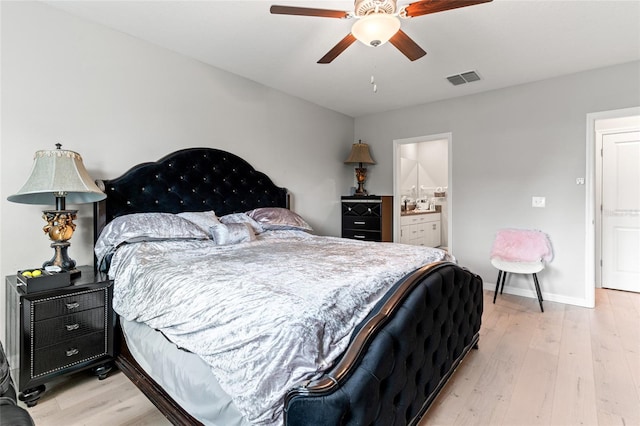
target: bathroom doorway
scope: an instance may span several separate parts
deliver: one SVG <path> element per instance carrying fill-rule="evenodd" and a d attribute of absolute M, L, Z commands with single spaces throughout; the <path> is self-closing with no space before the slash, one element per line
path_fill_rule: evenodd
<path fill-rule="evenodd" d="M 452 172 L 451 161 L 452 137 L 451 133 L 445 133 L 404 139 L 394 140 L 394 242 L 405 242 L 406 238 L 401 236 L 402 217 L 406 216 L 405 205 L 408 213 L 415 211 L 424 212 L 437 210 L 440 214 L 440 247 L 452 251 Z"/>

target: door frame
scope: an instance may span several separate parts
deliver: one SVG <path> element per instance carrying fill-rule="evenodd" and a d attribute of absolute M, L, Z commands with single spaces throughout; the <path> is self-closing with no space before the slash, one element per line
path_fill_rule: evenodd
<path fill-rule="evenodd" d="M 598 198 L 596 192 L 596 121 L 606 119 L 622 118 L 633 116 L 640 116 L 640 106 L 628 108 L 591 113 L 587 113 L 586 134 L 586 166 L 585 193 L 586 197 L 585 208 L 585 236 L 585 306 L 592 308 L 595 307 L 596 263 L 596 255 L 599 260 L 599 253 L 596 253 L 596 218 L 597 210 L 596 199 Z"/>
<path fill-rule="evenodd" d="M 400 215 L 396 213 L 396 206 L 399 210 L 400 205 L 397 201 L 401 199 L 400 179 L 397 177 L 400 170 L 400 149 L 401 145 L 435 141 L 442 140 L 446 140 L 448 148 L 447 152 L 448 168 L 447 211 L 447 227 L 448 249 L 449 254 L 453 252 L 453 186 L 453 177 L 452 132 L 442 133 L 408 138 L 396 139 L 393 140 L 393 193 L 394 197 L 393 216 L 393 233 L 395 242 L 399 242 L 400 230 Z"/>

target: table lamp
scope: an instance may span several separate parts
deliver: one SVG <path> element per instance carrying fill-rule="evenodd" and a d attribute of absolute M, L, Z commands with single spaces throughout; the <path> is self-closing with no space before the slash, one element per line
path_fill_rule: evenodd
<path fill-rule="evenodd" d="M 371 157 L 368 145 L 359 140 L 359 142 L 353 144 L 349 157 L 345 160 L 344 164 L 355 163 L 360 164 L 355 170 L 358 186 L 355 192 L 355 195 L 368 195 L 368 192 L 364 188 L 364 184 L 366 180 L 366 175 L 367 171 L 366 167 L 363 167 L 363 164 L 376 164 L 374 160 Z"/>
<path fill-rule="evenodd" d="M 43 210 L 43 218 L 47 223 L 43 229 L 53 242 L 51 246 L 55 252 L 52 259 L 43 263 L 43 268 L 49 266 L 57 266 L 62 271 L 70 272 L 73 278 L 80 275 L 80 271 L 75 268 L 76 262 L 68 257 L 67 249 L 70 245 L 69 241 L 76 227 L 73 221 L 76 217 L 78 210 L 66 210 L 66 201 L 74 204 L 95 202 L 107 198 L 105 194 L 98 188 L 84 167 L 81 156 L 75 152 L 61 149 L 61 144 L 57 143 L 55 150 L 40 150 L 35 153 L 33 166 L 29 178 L 22 188 L 15 194 L 8 197 L 8 201 L 26 204 L 55 204 L 55 210 Z"/>

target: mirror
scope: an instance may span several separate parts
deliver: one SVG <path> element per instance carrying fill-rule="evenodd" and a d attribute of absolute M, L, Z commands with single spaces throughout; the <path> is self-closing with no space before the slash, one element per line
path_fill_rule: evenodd
<path fill-rule="evenodd" d="M 410 144 L 404 144 L 400 146 L 400 177 L 401 203 L 407 200 L 408 204 L 415 203 L 421 203 L 420 207 L 424 208 L 423 204 L 436 204 L 434 198 L 441 198 L 446 197 L 446 191 L 448 184 L 448 140 L 437 140 L 433 141 Z"/>

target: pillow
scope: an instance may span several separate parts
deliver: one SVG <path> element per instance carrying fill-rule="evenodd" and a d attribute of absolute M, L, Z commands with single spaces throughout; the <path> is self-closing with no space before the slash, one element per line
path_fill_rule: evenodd
<path fill-rule="evenodd" d="M 266 208 L 258 208 L 247 212 L 247 215 L 256 221 L 266 230 L 291 229 L 297 229 L 307 231 L 309 232 L 313 230 L 309 224 L 300 216 L 289 209 L 276 207 L 268 207 Z"/>
<path fill-rule="evenodd" d="M 130 243 L 155 240 L 182 239 L 208 239 L 209 235 L 206 231 L 188 220 L 170 213 L 140 213 L 120 216 L 108 223 L 102 231 L 95 245 L 94 251 L 99 262 L 112 250 L 124 243 Z"/>
<path fill-rule="evenodd" d="M 224 216 L 219 219 L 221 223 L 225 224 L 240 223 L 247 223 L 253 230 L 254 234 L 258 234 L 264 231 L 264 230 L 260 223 L 256 222 L 255 220 L 244 213 L 235 213 L 229 214 Z"/>
<path fill-rule="evenodd" d="M 247 223 L 231 223 L 227 224 L 219 223 L 210 227 L 211 239 L 218 245 L 227 245 L 240 243 L 255 240 L 255 235 L 251 226 Z"/>
<path fill-rule="evenodd" d="M 178 213 L 177 216 L 184 218 L 195 224 L 201 228 L 206 232 L 208 232 L 210 227 L 220 223 L 219 219 L 217 217 L 213 211 L 206 211 L 202 212 L 186 212 Z"/>

